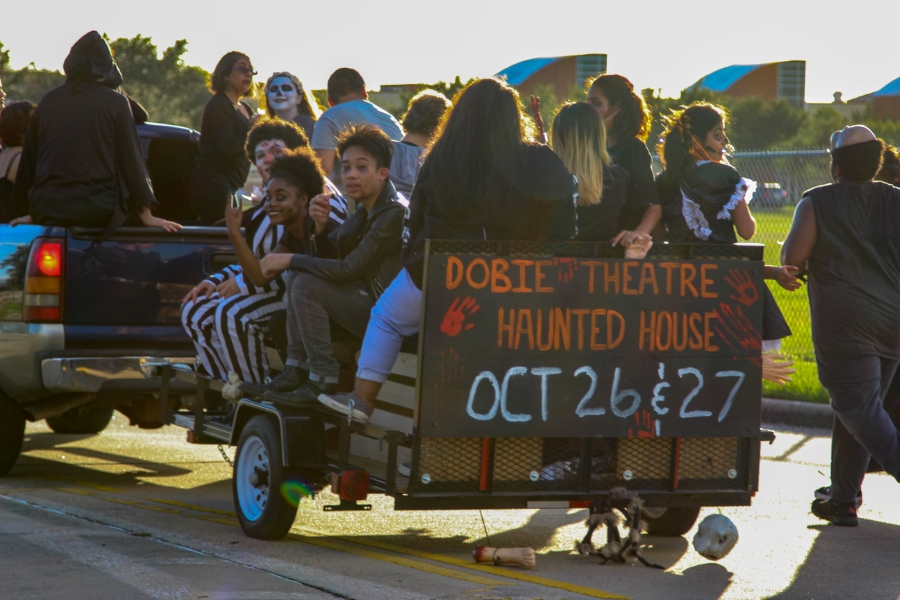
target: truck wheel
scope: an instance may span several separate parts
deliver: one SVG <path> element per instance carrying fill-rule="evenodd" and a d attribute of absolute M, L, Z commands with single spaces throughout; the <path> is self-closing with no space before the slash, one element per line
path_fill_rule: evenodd
<path fill-rule="evenodd" d="M 665 537 L 675 537 L 682 536 L 691 530 L 699 515 L 700 507 L 668 507 L 662 515 L 656 518 L 644 517 L 647 524 L 646 530 L 648 534 Z"/>
<path fill-rule="evenodd" d="M 25 417 L 17 402 L 0 394 L 0 477 L 7 475 L 13 468 L 21 451 L 26 422 Z"/>
<path fill-rule="evenodd" d="M 103 430 L 109 423 L 115 410 L 111 408 L 94 408 L 76 407 L 60 415 L 46 418 L 47 425 L 56 433 L 63 434 L 96 434 Z"/>
<path fill-rule="evenodd" d="M 232 485 L 235 508 L 243 531 L 251 538 L 274 540 L 283 538 L 288 532 L 295 519 L 298 507 L 287 501 L 282 493 L 281 486 L 288 479 L 289 471 L 282 466 L 281 447 L 277 430 L 273 419 L 263 415 L 257 415 L 247 423 L 240 436 L 234 464 Z"/>

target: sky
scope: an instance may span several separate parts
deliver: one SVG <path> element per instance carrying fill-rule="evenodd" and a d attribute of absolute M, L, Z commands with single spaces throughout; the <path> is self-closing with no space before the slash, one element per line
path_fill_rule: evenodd
<path fill-rule="evenodd" d="M 296 74 L 309 89 L 324 88 L 330 73 L 338 67 L 353 67 L 362 74 L 370 91 L 384 84 L 446 81 L 491 75 L 518 61 L 536 57 L 594 53 L 608 54 L 608 72 L 626 75 L 638 89 L 654 88 L 671 97 L 710 72 L 725 66 L 787 60 L 807 60 L 806 102 L 831 102 L 834 91 L 841 91 L 845 100 L 871 92 L 900 76 L 900 61 L 896 60 L 900 30 L 900 10 L 895 0 L 860 0 L 836 4 L 834 10 L 819 2 L 790 0 L 677 0 L 610 0 L 533 2 L 396 0 L 266 3 L 237 1 L 156 0 L 145 3 L 117 0 L 41 0 L 33 3 L 7 2 L 0 23 L 0 40 L 11 53 L 11 66 L 18 69 L 32 62 L 39 68 L 60 69 L 72 43 L 93 28 L 114 38 L 149 35 L 161 51 L 180 38 L 189 41 L 185 62 L 211 71 L 222 54 L 235 49 L 249 54 L 262 79 L 274 71 L 288 70 Z"/>

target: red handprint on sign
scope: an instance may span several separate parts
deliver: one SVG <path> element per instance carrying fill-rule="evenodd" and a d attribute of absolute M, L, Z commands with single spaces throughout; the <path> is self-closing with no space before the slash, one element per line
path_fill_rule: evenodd
<path fill-rule="evenodd" d="M 629 427 L 628 431 L 629 437 L 647 438 L 658 437 L 659 430 L 658 427 L 659 423 L 648 410 L 644 409 L 634 414 L 637 430 L 635 431 Z"/>
<path fill-rule="evenodd" d="M 463 324 L 466 317 L 471 315 L 478 311 L 480 307 L 473 298 L 467 296 L 464 300 L 460 301 L 460 298 L 456 298 L 445 315 L 440 327 L 440 331 L 451 337 L 458 335 L 463 329 L 469 330 L 474 327 L 474 323 Z"/>
<path fill-rule="evenodd" d="M 755 352 L 761 349 L 761 336 L 739 306 L 733 307 L 722 302 L 716 312 L 718 324 L 713 324 L 713 329 L 720 338 L 736 352 L 747 351 Z M 746 357 L 750 362 L 758 366 L 760 365 L 760 359 L 756 357 Z"/>
<path fill-rule="evenodd" d="M 566 283 L 573 279 L 578 266 L 575 258 L 554 258 L 554 264 L 558 269 L 558 280 Z"/>
<path fill-rule="evenodd" d="M 747 272 L 736 269 L 729 269 L 729 275 L 725 275 L 725 280 L 735 289 L 738 295 L 731 295 L 730 298 L 739 302 L 749 307 L 759 300 L 759 293 Z"/>

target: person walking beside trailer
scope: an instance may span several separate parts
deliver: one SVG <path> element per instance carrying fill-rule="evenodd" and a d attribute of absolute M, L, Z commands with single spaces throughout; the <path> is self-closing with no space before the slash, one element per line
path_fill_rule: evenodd
<path fill-rule="evenodd" d="M 791 229 L 782 249 L 782 263 L 800 266 L 808 275 L 813 340 L 820 382 L 828 390 L 836 417 L 832 437 L 831 487 L 829 497 L 813 500 L 811 513 L 838 526 L 857 526 L 857 500 L 871 456 L 891 475 L 900 481 L 900 434 L 882 404 L 900 363 L 900 236 L 900 189 L 886 183 L 872 181 L 882 165 L 883 144 L 866 126 L 854 125 L 833 134 L 831 142 L 831 172 L 834 183 L 807 190 L 797 206 Z"/>
<path fill-rule="evenodd" d="M 475 81 L 460 92 L 423 166 L 413 192 L 403 235 L 403 269 L 380 298 L 372 312 L 359 359 L 355 391 L 348 394 L 321 394 L 318 399 L 329 408 L 365 422 L 374 410 L 374 402 L 399 353 L 403 338 L 416 334 L 420 325 L 422 283 L 426 239 L 511 240 L 535 240 L 542 236 L 554 240 L 568 240 L 576 235 L 576 182 L 560 160 L 549 148 L 526 141 L 524 119 L 517 92 L 505 83 L 493 78 Z"/>
<path fill-rule="evenodd" d="M 264 344 L 264 328 L 273 315 L 285 309 L 283 298 L 286 283 L 280 277 L 269 279 L 263 276 L 259 264 L 262 257 L 274 251 L 283 240 L 285 227 L 295 225 L 294 220 L 303 223 L 305 212 L 298 209 L 294 214 L 275 207 L 267 194 L 256 208 L 246 211 L 236 208 L 225 209 L 229 236 L 236 250 L 239 264 L 230 266 L 201 282 L 185 297 L 182 309 L 182 323 L 195 345 L 202 370 L 214 379 L 227 380 L 229 372 L 235 372 L 243 382 L 262 383 L 269 375 L 269 366 Z M 309 146 L 302 131 L 297 125 L 279 120 L 260 122 L 250 130 L 247 141 L 247 157 L 255 163 L 265 187 L 269 182 L 272 164 L 287 151 Z M 331 207 L 329 231 L 339 226 L 346 217 L 346 203 L 326 178 L 325 185 L 329 191 L 328 200 Z M 246 233 L 241 237 L 241 225 Z"/>

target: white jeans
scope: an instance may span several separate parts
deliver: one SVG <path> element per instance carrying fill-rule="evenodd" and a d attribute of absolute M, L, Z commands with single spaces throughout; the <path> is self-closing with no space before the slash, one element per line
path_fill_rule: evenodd
<path fill-rule="evenodd" d="M 404 268 L 395 278 L 378 300 L 372 310 L 358 362 L 357 378 L 383 383 L 387 379 L 398 356 L 404 338 L 415 334 L 419 331 L 422 299 L 421 292 Z"/>

